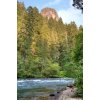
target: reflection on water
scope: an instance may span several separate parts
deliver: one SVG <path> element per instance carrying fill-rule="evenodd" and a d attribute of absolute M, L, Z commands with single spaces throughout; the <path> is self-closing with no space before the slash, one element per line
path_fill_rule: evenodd
<path fill-rule="evenodd" d="M 68 84 L 73 84 L 74 82 L 74 80 L 72 79 L 58 78 L 56 79 L 38 79 L 22 80 L 18 80 L 17 83 L 17 100 L 56 100 L 53 98 L 55 98 L 54 96 L 50 97 L 50 94 L 57 94 L 57 92 L 62 90 L 65 89 Z"/>

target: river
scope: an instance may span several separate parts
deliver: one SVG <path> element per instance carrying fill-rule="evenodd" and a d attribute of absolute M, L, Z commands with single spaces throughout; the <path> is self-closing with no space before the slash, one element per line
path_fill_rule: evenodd
<path fill-rule="evenodd" d="M 74 84 L 74 79 L 68 78 L 48 78 L 44 79 L 18 79 L 17 82 L 17 100 L 53 100 L 51 99 L 50 99 L 50 95 L 52 96 L 53 94 L 57 94 L 57 92 L 58 92 L 65 89 L 67 85 Z"/>

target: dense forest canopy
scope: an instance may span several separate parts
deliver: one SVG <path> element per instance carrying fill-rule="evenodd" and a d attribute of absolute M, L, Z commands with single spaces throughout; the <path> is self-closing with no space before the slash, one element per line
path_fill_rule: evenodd
<path fill-rule="evenodd" d="M 68 24 L 64 24 L 61 18 L 57 21 L 55 19 L 51 18 L 49 20 L 41 15 L 41 13 L 39 13 L 38 8 L 30 6 L 26 9 L 23 3 L 19 2 L 17 2 L 17 48 L 17 77 L 20 78 L 47 78 L 52 77 L 50 78 L 63 77 L 67 77 L 76 78 L 77 82 L 76 86 L 77 85 L 78 85 L 80 89 L 79 93 L 82 93 L 81 88 L 82 90 L 82 84 L 81 84 L 83 79 L 82 78 L 83 50 L 83 28 L 82 26 L 78 27 L 77 26 L 75 23 L 76 22 L 71 22 Z"/>

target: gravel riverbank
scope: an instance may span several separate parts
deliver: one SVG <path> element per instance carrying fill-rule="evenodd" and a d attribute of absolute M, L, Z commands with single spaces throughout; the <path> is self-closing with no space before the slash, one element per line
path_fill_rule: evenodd
<path fill-rule="evenodd" d="M 76 88 L 71 88 L 67 87 L 66 90 L 62 91 L 53 97 L 50 97 L 50 100 L 82 100 L 82 98 L 72 98 L 74 95 L 76 91 Z"/>

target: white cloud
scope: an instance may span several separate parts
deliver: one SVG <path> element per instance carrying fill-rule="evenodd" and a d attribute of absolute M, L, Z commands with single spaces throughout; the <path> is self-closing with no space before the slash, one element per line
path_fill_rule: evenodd
<path fill-rule="evenodd" d="M 75 7 L 69 6 L 71 7 L 66 10 L 64 9 L 58 11 L 59 18 L 60 17 L 61 17 L 64 23 L 70 23 L 71 21 L 75 21 L 75 22 L 78 26 L 81 25 L 82 25 L 82 15 L 81 11 L 74 8 Z"/>
<path fill-rule="evenodd" d="M 62 0 L 53 0 L 53 1 L 48 3 L 48 5 L 51 5 L 49 6 L 59 4 Z"/>
<path fill-rule="evenodd" d="M 70 0 L 69 2 L 70 8 L 72 6 L 73 2 L 73 0 Z"/>

